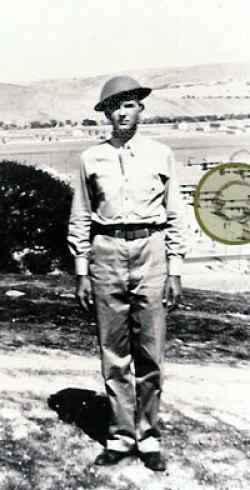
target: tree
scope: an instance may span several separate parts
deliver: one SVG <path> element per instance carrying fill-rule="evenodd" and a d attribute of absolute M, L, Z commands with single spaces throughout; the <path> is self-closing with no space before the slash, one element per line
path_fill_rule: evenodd
<path fill-rule="evenodd" d="M 52 118 L 51 120 L 50 118 L 49 124 L 50 122 L 50 127 L 55 128 L 57 125 L 57 120 Z"/>
<path fill-rule="evenodd" d="M 96 126 L 97 124 L 97 122 L 95 120 L 86 118 L 82 120 L 81 125 L 84 126 Z"/>
<path fill-rule="evenodd" d="M 36 120 L 32 120 L 34 121 L 31 121 L 30 125 L 32 129 L 39 129 L 43 127 L 43 125 L 40 121 Z"/>
<path fill-rule="evenodd" d="M 62 268 L 69 266 L 70 258 L 66 242 L 67 226 L 72 195 L 72 190 L 67 184 L 51 176 L 48 172 L 11 161 L 2 161 L 0 167 L 0 270 L 14 270 L 18 268 L 14 259 L 15 253 L 25 249 L 32 253 L 39 250 L 47 261 L 49 269 L 54 261 Z"/>

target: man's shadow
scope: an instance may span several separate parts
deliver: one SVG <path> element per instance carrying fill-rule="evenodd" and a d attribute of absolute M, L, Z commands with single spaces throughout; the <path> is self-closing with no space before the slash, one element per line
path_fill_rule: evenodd
<path fill-rule="evenodd" d="M 49 396 L 47 401 L 49 408 L 57 412 L 59 418 L 65 422 L 70 424 L 74 423 L 93 439 L 104 445 L 107 437 L 107 433 L 109 417 L 109 407 L 107 397 L 99 394 L 92 390 L 73 388 L 67 388 Z"/>

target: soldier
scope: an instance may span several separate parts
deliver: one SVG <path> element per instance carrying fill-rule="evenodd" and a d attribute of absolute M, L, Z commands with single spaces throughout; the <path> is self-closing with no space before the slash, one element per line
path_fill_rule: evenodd
<path fill-rule="evenodd" d="M 111 465 L 117 463 L 123 458 L 136 452 L 147 467 L 157 471 L 164 471 L 166 467 L 165 460 L 160 447 L 160 435 L 158 423 L 159 404 L 162 385 L 161 364 L 163 356 L 166 328 L 166 307 L 163 300 L 171 297 L 173 304 L 178 304 L 181 297 L 180 267 L 185 251 L 183 235 L 183 206 L 175 175 L 175 164 L 172 152 L 169 147 L 138 134 L 138 122 L 144 107 L 141 101 L 150 94 L 151 89 L 142 86 L 131 77 L 119 76 L 108 80 L 103 87 L 96 110 L 104 112 L 113 129 L 111 138 L 84 151 L 81 156 L 80 172 L 74 195 L 69 226 L 68 243 L 75 260 L 77 281 L 75 294 L 84 310 L 89 310 L 93 298 L 95 307 L 99 336 L 103 376 L 110 407 L 109 430 L 105 449 L 95 460 L 96 465 Z"/>

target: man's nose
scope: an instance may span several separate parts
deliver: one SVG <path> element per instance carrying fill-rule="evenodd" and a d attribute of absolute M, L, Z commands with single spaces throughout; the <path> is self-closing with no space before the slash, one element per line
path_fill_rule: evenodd
<path fill-rule="evenodd" d="M 120 108 L 119 112 L 120 116 L 122 116 L 126 115 L 126 108 L 122 106 L 120 106 Z"/>

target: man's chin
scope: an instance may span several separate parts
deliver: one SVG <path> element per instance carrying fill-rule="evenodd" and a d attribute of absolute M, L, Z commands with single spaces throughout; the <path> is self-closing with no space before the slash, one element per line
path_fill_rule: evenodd
<path fill-rule="evenodd" d="M 118 135 L 118 133 L 123 134 L 127 134 L 135 132 L 136 128 L 136 126 L 131 126 L 126 124 L 122 124 L 115 128 L 115 131 Z"/>
<path fill-rule="evenodd" d="M 118 130 L 122 131 L 126 130 L 124 131 L 128 131 L 132 129 L 132 127 L 128 124 L 127 124 L 123 123 L 125 124 L 121 124 L 118 126 Z"/>

